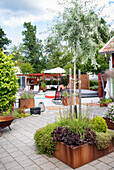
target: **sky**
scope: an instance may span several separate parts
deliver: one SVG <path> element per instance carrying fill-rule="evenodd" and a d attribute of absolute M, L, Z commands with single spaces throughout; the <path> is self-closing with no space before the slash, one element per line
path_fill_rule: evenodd
<path fill-rule="evenodd" d="M 47 28 L 52 25 L 53 21 L 53 19 L 57 16 L 57 12 L 62 12 L 64 8 L 59 5 L 58 4 L 58 0 L 0 0 L 0 26 L 4 31 L 5 33 L 7 38 L 9 38 L 12 42 L 12 47 L 14 44 L 17 45 L 22 42 L 23 35 L 22 37 L 22 31 L 24 30 L 23 26 L 24 22 L 31 22 L 32 24 L 37 26 L 37 38 L 41 39 L 43 42 L 48 35 Z M 104 17 L 108 24 L 112 24 L 111 25 L 110 29 L 114 29 L 114 1 L 110 0 L 94 0 L 93 2 L 97 1 L 97 9 L 100 9 L 99 15 Z M 65 0 L 61 0 L 60 2 L 63 1 Z M 102 8 L 103 6 L 103 10 Z"/>

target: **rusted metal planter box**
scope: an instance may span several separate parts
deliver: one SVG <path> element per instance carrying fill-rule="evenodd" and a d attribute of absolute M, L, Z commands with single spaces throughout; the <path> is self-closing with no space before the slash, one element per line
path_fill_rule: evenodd
<path fill-rule="evenodd" d="M 19 99 L 19 107 L 23 109 L 27 109 L 28 108 L 34 107 L 34 99 Z"/>
<path fill-rule="evenodd" d="M 105 120 L 107 124 L 108 128 L 114 130 L 114 124 L 109 118 L 105 118 L 103 117 Z"/>
<path fill-rule="evenodd" d="M 61 142 L 57 142 L 57 144 L 56 149 L 57 149 L 54 154 L 54 156 L 66 164 L 73 168 L 77 168 L 92 161 L 108 154 L 109 152 L 110 154 L 113 150 L 113 144 L 111 140 L 110 146 L 107 149 L 100 151 L 97 150 L 96 145 L 91 145 L 87 143 L 83 145 L 72 148 L 65 144 Z"/>
<path fill-rule="evenodd" d="M 62 104 L 66 106 L 69 106 L 70 104 L 70 97 L 62 96 Z M 79 104 L 79 97 L 76 97 L 76 104 Z M 74 97 L 72 97 L 72 104 L 74 104 Z"/>

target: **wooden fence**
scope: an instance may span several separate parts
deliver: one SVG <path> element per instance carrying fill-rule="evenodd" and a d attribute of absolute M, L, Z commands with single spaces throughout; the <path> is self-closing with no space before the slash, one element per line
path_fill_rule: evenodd
<path fill-rule="evenodd" d="M 82 74 L 81 77 L 81 89 L 89 89 L 90 88 L 89 75 L 85 74 Z M 69 75 L 67 75 L 67 84 L 69 84 Z M 74 83 L 72 80 L 72 90 L 74 87 L 73 83 Z M 74 77 L 72 74 L 72 79 Z M 78 82 L 77 85 L 78 86 Z M 78 88 L 79 87 L 77 87 L 77 88 Z"/>

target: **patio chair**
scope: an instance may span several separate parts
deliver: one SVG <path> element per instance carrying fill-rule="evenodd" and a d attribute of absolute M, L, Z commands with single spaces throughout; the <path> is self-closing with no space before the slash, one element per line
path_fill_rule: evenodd
<path fill-rule="evenodd" d="M 62 100 L 62 89 L 61 87 L 60 91 L 58 91 L 58 87 L 55 93 L 55 98 L 52 100 Z"/>

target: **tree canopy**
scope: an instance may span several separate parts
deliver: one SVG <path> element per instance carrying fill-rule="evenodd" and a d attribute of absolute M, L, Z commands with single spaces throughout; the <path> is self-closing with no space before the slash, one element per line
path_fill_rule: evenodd
<path fill-rule="evenodd" d="M 102 61 L 101 63 L 103 57 L 98 57 L 98 53 L 99 49 L 110 39 L 109 29 L 104 19 L 99 17 L 94 11 L 90 10 L 83 9 L 82 5 L 80 5 L 79 1 L 72 1 L 70 7 L 66 7 L 63 13 L 57 18 L 56 22 L 53 27 L 50 36 L 47 38 L 48 42 L 47 40 L 46 50 L 49 55 L 48 56 L 48 62 L 50 57 L 50 64 L 53 59 L 56 64 L 59 62 L 60 58 L 66 55 L 67 51 L 69 51 L 72 55 L 71 59 L 73 56 L 74 45 L 76 45 L 76 50 L 78 64 L 77 62 L 77 68 L 81 68 L 80 67 L 84 70 L 85 64 L 87 68 L 87 63 L 90 63 L 88 64 L 92 66 L 87 70 L 89 71 L 92 69 L 94 72 L 99 70 L 100 64 L 102 65 Z M 68 65 L 71 66 L 73 61 L 72 59 L 72 62 L 68 63 L 66 62 L 64 66 L 64 68 L 68 69 Z M 63 48 L 63 43 L 68 47 L 64 52 Z M 59 57 L 56 59 L 55 55 Z"/>
<path fill-rule="evenodd" d="M 6 35 L 3 30 L 4 29 L 0 28 L 0 49 L 6 49 L 6 45 L 10 45 L 8 44 L 11 43 L 11 39 L 10 41 L 6 36 Z"/>
<path fill-rule="evenodd" d="M 22 33 L 23 37 L 24 35 L 23 41 L 23 45 L 24 49 L 25 57 L 27 60 L 27 62 L 30 62 L 33 67 L 34 71 L 35 72 L 39 72 L 43 69 L 46 68 L 46 61 L 43 55 L 43 48 L 42 41 L 37 38 L 36 37 L 36 26 L 34 26 L 30 23 L 32 22 L 25 22 L 23 26 L 24 26 L 25 30 Z"/>

